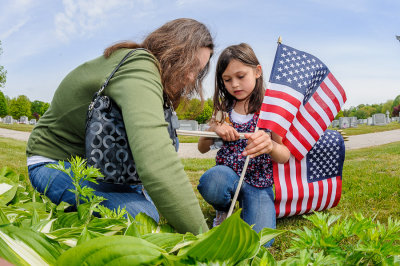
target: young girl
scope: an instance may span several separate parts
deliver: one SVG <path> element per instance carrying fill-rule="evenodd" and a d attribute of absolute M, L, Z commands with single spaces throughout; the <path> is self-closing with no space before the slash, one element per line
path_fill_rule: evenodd
<path fill-rule="evenodd" d="M 198 189 L 204 199 L 216 209 L 216 217 L 214 221 L 214 226 L 218 225 L 225 219 L 231 203 L 231 199 L 235 193 L 247 154 L 250 159 L 244 180 L 238 198 L 239 204 L 242 209 L 241 218 L 250 225 L 254 225 L 253 229 L 258 232 L 265 227 L 276 228 L 276 217 L 274 205 L 272 166 L 271 160 L 281 163 L 287 162 L 291 153 L 282 143 L 282 139 L 276 134 L 267 130 L 260 130 L 252 134 L 244 134 L 246 139 L 239 139 L 239 132 L 254 132 L 263 100 L 264 95 L 263 78 L 261 66 L 251 47 L 244 43 L 227 47 L 219 57 L 216 69 L 216 86 L 214 96 L 214 114 L 228 112 L 228 117 L 220 119 L 229 123 L 218 121 L 214 118 L 209 124 L 209 131 L 214 131 L 225 141 L 216 156 L 216 166 L 206 171 L 200 179 Z M 214 139 L 201 137 L 198 144 L 199 151 L 204 153 L 210 150 L 210 145 L 214 145 Z"/>

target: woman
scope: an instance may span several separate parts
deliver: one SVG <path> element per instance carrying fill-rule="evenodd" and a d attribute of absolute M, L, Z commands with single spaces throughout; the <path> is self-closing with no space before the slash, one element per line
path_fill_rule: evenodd
<path fill-rule="evenodd" d="M 208 30 L 203 24 L 191 19 L 177 19 L 167 23 L 148 35 L 142 43 L 124 42 L 118 43 L 106 49 L 104 55 L 81 65 L 66 76 L 56 91 L 49 109 L 39 121 L 30 136 L 27 147 L 28 166 L 29 176 L 32 184 L 39 192 L 44 193 L 56 204 L 62 201 L 75 204 L 74 195 L 69 191 L 72 187 L 70 178 L 62 172 L 45 167 L 45 165 L 60 160 L 66 161 L 73 156 L 84 156 L 85 125 L 86 113 L 94 93 L 98 90 L 115 67 L 130 50 L 136 48 L 146 48 L 134 52 L 125 62 L 114 75 L 104 93 L 111 97 L 121 109 L 132 154 L 135 159 L 136 169 L 146 191 L 127 185 L 118 185 L 103 183 L 95 184 L 91 183 L 87 184 L 96 190 L 96 194 L 107 199 L 103 204 L 111 209 L 126 207 L 127 211 L 134 216 L 141 211 L 159 221 L 158 210 L 177 231 L 197 233 L 208 230 L 197 199 L 175 151 L 168 133 L 163 110 L 164 104 L 177 107 L 181 97 L 197 92 L 201 95 L 201 82 L 208 70 L 208 63 L 213 51 L 213 40 Z"/>

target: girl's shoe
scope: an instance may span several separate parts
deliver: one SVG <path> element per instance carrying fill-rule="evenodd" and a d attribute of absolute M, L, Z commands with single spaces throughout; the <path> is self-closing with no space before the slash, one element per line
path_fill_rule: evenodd
<path fill-rule="evenodd" d="M 216 216 L 213 221 L 213 227 L 215 227 L 221 224 L 227 217 L 227 212 L 222 211 L 218 211 L 217 209 L 216 214 Z"/>

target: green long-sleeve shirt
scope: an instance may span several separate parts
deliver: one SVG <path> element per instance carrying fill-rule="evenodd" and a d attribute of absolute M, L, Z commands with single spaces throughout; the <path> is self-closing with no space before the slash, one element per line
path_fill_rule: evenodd
<path fill-rule="evenodd" d="M 121 109 L 131 149 L 140 178 L 160 213 L 180 232 L 186 232 L 199 233 L 200 227 L 203 232 L 208 229 L 197 199 L 179 158 L 173 146 L 168 133 L 163 111 L 163 88 L 155 57 L 146 51 L 138 50 L 131 55 L 113 76 L 104 93 L 110 96 Z M 107 59 L 102 56 L 81 65 L 69 73 L 61 83 L 55 93 L 50 107 L 35 127 L 30 136 L 27 146 L 27 156 L 39 155 L 56 160 L 66 160 L 77 155 L 84 158 L 85 123 L 88 106 L 94 94 L 101 86 L 112 71 L 129 51 L 128 49 L 120 49 L 115 52 Z"/>

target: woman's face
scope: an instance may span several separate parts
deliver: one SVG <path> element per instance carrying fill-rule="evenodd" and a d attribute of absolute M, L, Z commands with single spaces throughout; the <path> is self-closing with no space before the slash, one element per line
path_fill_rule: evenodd
<path fill-rule="evenodd" d="M 197 52 L 196 56 L 200 64 L 199 65 L 197 69 L 189 73 L 187 77 L 188 79 L 188 83 L 193 83 L 196 79 L 199 74 L 206 66 L 210 58 L 212 52 L 210 48 L 202 47 Z"/>

